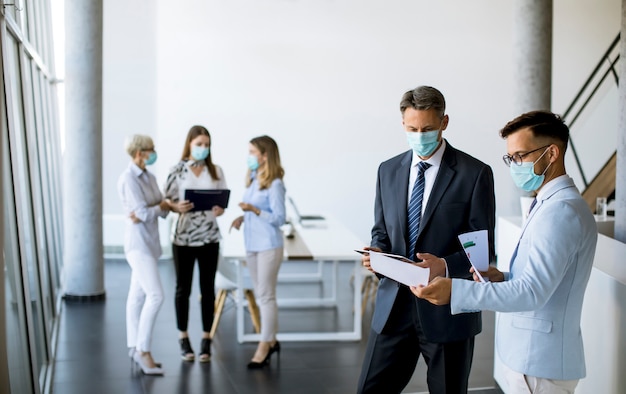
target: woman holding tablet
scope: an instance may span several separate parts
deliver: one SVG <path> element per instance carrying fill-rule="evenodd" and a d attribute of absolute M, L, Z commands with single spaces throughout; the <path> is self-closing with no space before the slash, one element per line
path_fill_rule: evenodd
<path fill-rule="evenodd" d="M 195 261 L 198 261 L 199 280 L 202 297 L 201 305 L 203 332 L 198 359 L 201 363 L 210 361 L 211 353 L 211 343 L 210 332 L 213 321 L 215 296 L 214 283 L 219 253 L 219 243 L 221 236 L 216 218 L 224 213 L 224 208 L 216 205 L 209 210 L 193 210 L 193 204 L 185 198 L 185 190 L 227 189 L 222 169 L 212 162 L 210 134 L 204 126 L 195 125 L 188 131 L 180 162 L 170 170 L 166 183 L 164 193 L 172 211 L 180 213 L 173 236 L 172 250 L 176 273 L 175 305 L 182 360 L 193 361 L 195 356 L 189 340 L 188 331 L 189 302 Z"/>

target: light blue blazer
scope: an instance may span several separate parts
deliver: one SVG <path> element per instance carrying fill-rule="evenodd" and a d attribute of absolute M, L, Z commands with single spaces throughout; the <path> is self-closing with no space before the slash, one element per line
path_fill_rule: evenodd
<path fill-rule="evenodd" d="M 530 376 L 558 380 L 573 380 L 583 378 L 586 372 L 580 322 L 584 293 L 592 268 L 597 239 L 597 228 L 593 215 L 569 176 L 564 175 L 549 182 L 539 190 L 536 205 L 523 226 L 521 236 L 510 262 L 510 272 L 505 274 L 505 281 L 497 283 L 481 283 L 452 279 L 451 310 L 453 314 L 474 311 L 478 309 L 505 312 L 498 317 L 496 342 L 499 355 L 504 364 L 513 370 Z"/>

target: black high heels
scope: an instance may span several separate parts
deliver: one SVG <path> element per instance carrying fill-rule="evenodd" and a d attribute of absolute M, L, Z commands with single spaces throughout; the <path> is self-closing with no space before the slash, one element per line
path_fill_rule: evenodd
<path fill-rule="evenodd" d="M 280 344 L 277 340 L 274 345 L 270 347 L 269 351 L 265 358 L 261 362 L 251 361 L 247 364 L 247 368 L 250 369 L 259 369 L 264 368 L 264 367 L 269 365 L 271 356 L 273 353 L 277 353 L 277 357 L 279 358 L 280 348 Z"/>
<path fill-rule="evenodd" d="M 181 352 L 181 356 L 182 360 L 187 361 L 194 361 L 195 357 L 193 350 L 191 347 L 190 342 L 188 337 L 183 337 L 185 338 L 180 338 L 179 341 Z"/>
<path fill-rule="evenodd" d="M 201 362 L 209 362 L 211 359 L 211 339 L 207 338 L 203 338 L 201 342 L 201 348 L 198 359 Z"/>

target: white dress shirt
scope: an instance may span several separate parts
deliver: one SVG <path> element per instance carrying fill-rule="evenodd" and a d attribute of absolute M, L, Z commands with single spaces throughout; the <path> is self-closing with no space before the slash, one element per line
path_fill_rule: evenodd
<path fill-rule="evenodd" d="M 446 146 L 445 140 L 442 140 L 442 144 L 432 156 L 426 160 L 422 160 L 414 151 L 413 153 L 411 167 L 409 177 L 408 197 L 407 202 L 410 204 L 414 184 L 417 177 L 418 169 L 418 164 L 423 161 L 431 165 L 424 173 L 424 181 L 425 181 L 422 206 L 422 214 L 423 216 L 432 189 L 440 167 L 442 159 Z"/>

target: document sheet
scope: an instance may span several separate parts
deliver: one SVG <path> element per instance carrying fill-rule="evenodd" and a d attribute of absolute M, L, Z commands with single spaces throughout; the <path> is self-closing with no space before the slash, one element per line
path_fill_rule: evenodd
<path fill-rule="evenodd" d="M 429 280 L 430 268 L 424 268 L 413 265 L 411 261 L 402 256 L 371 251 L 367 251 L 370 253 L 370 264 L 374 271 L 403 284 L 409 286 L 427 285 Z"/>
<path fill-rule="evenodd" d="M 480 271 L 487 271 L 489 266 L 488 238 L 488 234 L 487 230 L 479 230 L 476 231 L 460 234 L 458 238 L 470 262 L 481 282 L 487 282 L 480 273 Z"/>

